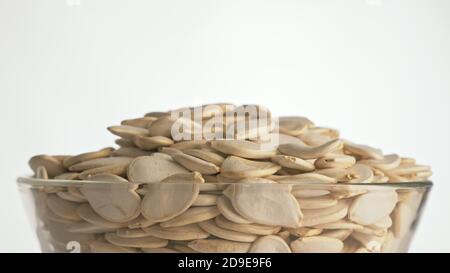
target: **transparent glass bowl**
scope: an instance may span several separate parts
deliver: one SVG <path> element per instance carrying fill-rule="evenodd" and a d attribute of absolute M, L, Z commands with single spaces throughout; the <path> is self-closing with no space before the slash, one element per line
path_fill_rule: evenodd
<path fill-rule="evenodd" d="M 342 252 L 347 253 L 360 252 L 407 252 L 432 184 L 431 182 L 363 184 L 285 184 L 271 183 L 221 184 L 209 183 L 199 184 L 175 183 L 142 185 L 129 183 L 57 180 L 48 180 L 20 177 L 18 183 L 29 218 L 40 244 L 42 252 L 261 252 Z"/>

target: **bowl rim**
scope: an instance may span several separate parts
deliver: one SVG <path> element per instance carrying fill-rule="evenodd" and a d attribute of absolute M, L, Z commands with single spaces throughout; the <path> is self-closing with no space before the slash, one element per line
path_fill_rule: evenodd
<path fill-rule="evenodd" d="M 430 180 L 424 180 L 426 181 L 404 182 L 366 183 L 320 183 L 316 182 L 312 183 L 285 183 L 280 185 L 312 186 L 326 186 L 339 186 L 346 187 L 344 186 L 385 187 L 412 188 L 430 188 L 433 186 L 433 182 Z M 119 184 L 123 185 L 123 182 L 113 181 L 98 181 L 82 180 L 42 179 L 24 176 L 20 176 L 15 180 L 19 185 L 38 186 L 80 186 L 88 184 L 105 184 L 110 185 L 115 184 Z M 235 184 L 250 184 L 248 183 L 207 183 L 210 184 L 228 185 Z M 136 185 L 149 184 L 147 183 L 143 183 L 129 182 L 130 185 L 134 184 Z M 275 185 L 273 184 L 266 184 L 269 185 Z M 275 183 L 279 185 L 281 184 Z"/>

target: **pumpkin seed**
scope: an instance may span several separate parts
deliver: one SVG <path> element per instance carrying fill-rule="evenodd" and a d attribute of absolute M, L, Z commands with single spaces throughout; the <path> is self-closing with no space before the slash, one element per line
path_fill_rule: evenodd
<path fill-rule="evenodd" d="M 342 145 L 342 143 L 340 140 L 336 139 L 319 146 L 312 147 L 295 144 L 285 144 L 279 145 L 278 150 L 283 154 L 291 156 L 298 157 L 304 159 L 314 159 L 322 157 L 334 152 L 340 149 Z"/>
<path fill-rule="evenodd" d="M 247 253 L 251 245 L 250 243 L 239 242 L 235 242 L 221 239 L 206 239 L 208 240 L 202 239 L 204 240 L 195 240 L 188 243 L 188 246 L 194 250 L 203 253 Z"/>
<path fill-rule="evenodd" d="M 284 240 L 280 237 L 275 235 L 269 235 L 260 238 L 253 243 L 251 247 L 249 252 L 252 253 L 291 253 L 291 250 Z"/>

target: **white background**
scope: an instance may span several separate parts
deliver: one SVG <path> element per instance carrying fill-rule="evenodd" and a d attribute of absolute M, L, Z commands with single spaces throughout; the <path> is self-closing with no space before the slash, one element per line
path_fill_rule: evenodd
<path fill-rule="evenodd" d="M 320 125 L 338 127 L 345 138 L 383 148 L 385 152 L 394 152 L 413 157 L 433 167 L 435 184 L 411 250 L 417 252 L 450 251 L 450 172 L 448 155 L 450 150 L 450 0 L 310 0 L 236 1 L 192 0 L 168 1 L 54 0 L 0 0 L 0 113 L 1 129 L 0 172 L 2 183 L 0 190 L 0 252 L 35 252 L 38 247 L 25 215 L 15 182 L 17 176 L 29 173 L 26 160 L 35 153 L 74 154 L 104 147 L 113 143 L 114 137 L 104 129 L 125 119 L 142 115 L 146 112 L 210 102 L 258 103 L 268 106 L 277 115 L 306 115 Z"/>

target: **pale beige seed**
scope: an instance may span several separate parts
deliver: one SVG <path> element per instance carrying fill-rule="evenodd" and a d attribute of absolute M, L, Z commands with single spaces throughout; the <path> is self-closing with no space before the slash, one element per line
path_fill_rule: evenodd
<path fill-rule="evenodd" d="M 322 233 L 323 230 L 321 229 L 313 228 L 302 227 L 298 228 L 290 228 L 286 230 L 290 233 L 288 234 L 299 237 L 305 237 L 316 236 Z"/>
<path fill-rule="evenodd" d="M 93 241 L 95 242 L 90 243 L 89 246 L 91 252 L 94 253 L 134 253 L 138 252 L 135 249 L 117 246 L 106 242 Z"/>
<path fill-rule="evenodd" d="M 156 248 L 165 247 L 168 243 L 168 241 L 164 239 L 157 238 L 149 235 L 150 236 L 139 238 L 126 238 L 120 237 L 115 233 L 109 233 L 105 234 L 105 239 L 111 244 L 123 247 L 147 248 Z"/>
<path fill-rule="evenodd" d="M 354 239 L 359 242 L 366 248 L 373 252 L 379 252 L 384 241 L 385 237 L 386 236 L 378 236 L 370 235 L 354 231 L 350 236 Z"/>
<path fill-rule="evenodd" d="M 204 177 L 205 183 L 200 185 L 200 192 L 211 192 L 218 191 L 222 190 L 222 187 L 227 185 L 219 185 L 213 183 L 217 183 L 217 181 L 213 182 L 208 181 L 206 180 L 210 180 L 206 177 Z"/>
<path fill-rule="evenodd" d="M 79 173 L 75 172 L 68 172 L 64 173 L 54 177 L 55 180 L 77 180 L 79 177 Z"/>
<path fill-rule="evenodd" d="M 334 139 L 336 139 L 336 137 L 331 137 L 326 135 L 311 131 L 307 130 L 306 132 L 302 133 L 299 137 L 303 142 L 310 146 L 319 146 L 324 144 Z"/>
<path fill-rule="evenodd" d="M 295 198 L 309 198 L 326 196 L 326 195 L 330 194 L 330 191 L 328 190 L 322 189 L 306 188 L 302 185 L 293 185 L 291 193 Z"/>
<path fill-rule="evenodd" d="M 158 118 L 155 117 L 140 117 L 142 118 L 138 118 L 123 120 L 121 123 L 121 125 L 126 125 L 135 127 L 139 127 L 147 129 L 150 124 Z"/>
<path fill-rule="evenodd" d="M 373 172 L 371 168 L 365 165 L 361 164 L 357 164 L 352 167 L 347 169 L 348 174 L 347 175 L 348 179 L 348 183 L 371 183 L 373 180 L 374 176 Z"/>
<path fill-rule="evenodd" d="M 158 148 L 158 150 L 160 153 L 168 154 L 167 155 L 171 156 L 175 154 L 180 154 L 184 153 L 180 150 L 175 148 L 167 147 L 162 147 Z"/>
<path fill-rule="evenodd" d="M 391 227 L 393 223 L 391 217 L 389 216 L 387 216 L 382 219 L 378 221 L 371 225 L 370 226 L 371 228 L 380 229 L 389 228 Z"/>
<path fill-rule="evenodd" d="M 88 222 L 81 222 L 70 226 L 67 230 L 72 233 L 87 234 L 100 234 L 114 231 L 115 229 L 113 228 L 98 226 Z"/>
<path fill-rule="evenodd" d="M 141 156 L 148 156 L 152 155 L 152 152 L 142 150 L 138 148 L 134 147 L 121 147 L 113 152 L 112 154 L 117 157 L 129 157 L 133 158 Z"/>
<path fill-rule="evenodd" d="M 55 194 L 62 199 L 72 202 L 79 203 L 85 203 L 86 201 L 86 199 L 84 198 L 80 198 L 71 194 L 71 193 L 63 191 L 60 191 Z"/>
<path fill-rule="evenodd" d="M 385 155 L 384 158 L 379 160 L 375 159 L 366 159 L 358 161 L 359 164 L 363 164 L 366 165 L 382 170 L 391 170 L 396 168 L 400 165 L 401 161 L 401 159 L 398 155 L 394 154 L 389 154 L 391 155 Z"/>
<path fill-rule="evenodd" d="M 348 202 L 345 200 L 339 200 L 337 204 L 334 206 L 322 209 L 303 210 L 303 215 L 304 217 L 302 221 L 302 226 L 307 227 L 316 226 L 322 224 L 333 222 L 343 219 L 347 215 L 348 209 Z"/>
<path fill-rule="evenodd" d="M 140 213 L 140 206 L 141 200 L 139 195 L 135 192 L 136 188 L 136 185 L 132 185 L 125 181 L 119 177 L 112 175 L 99 175 L 91 177 L 91 181 L 104 181 L 111 182 L 115 181 L 114 183 L 100 184 L 95 183 L 82 185 L 80 189 L 81 193 L 85 196 L 94 211 L 102 217 L 112 222 L 120 222 L 118 223 L 127 222 L 138 217 Z"/>
<path fill-rule="evenodd" d="M 356 164 L 356 159 L 352 156 L 335 154 L 331 154 L 317 159 L 314 164 L 317 169 L 336 168 L 347 168 L 351 167 Z"/>
<path fill-rule="evenodd" d="M 38 179 L 42 179 L 46 180 L 50 178 L 49 177 L 47 171 L 44 166 L 39 166 L 36 170 L 35 178 L 36 177 Z"/>
<path fill-rule="evenodd" d="M 327 184 L 332 183 L 337 183 L 337 180 L 331 177 L 315 173 L 303 173 L 301 174 L 294 175 L 278 176 L 270 176 L 269 178 L 279 183 L 286 184 L 304 184 L 325 183 Z"/>
<path fill-rule="evenodd" d="M 218 195 L 212 194 L 199 194 L 197 198 L 192 205 L 192 206 L 197 207 L 214 206 L 218 203 L 217 202 Z"/>
<path fill-rule="evenodd" d="M 270 133 L 263 139 L 264 138 L 256 139 L 251 139 L 251 141 L 261 144 L 266 145 L 271 145 L 276 147 L 277 146 L 282 144 L 293 143 L 301 145 L 306 145 L 300 138 L 280 133 Z"/>
<path fill-rule="evenodd" d="M 390 175 L 391 174 L 402 176 L 405 176 L 412 175 L 416 173 L 425 172 L 429 172 L 430 168 L 429 166 L 419 165 L 403 165 L 405 166 L 400 166 L 394 169 L 389 171 Z"/>
<path fill-rule="evenodd" d="M 248 224 L 252 222 L 248 220 L 243 217 L 236 212 L 228 198 L 224 196 L 220 196 L 217 200 L 217 207 L 221 214 L 226 218 L 231 221 L 235 223 L 242 224 Z"/>
<path fill-rule="evenodd" d="M 347 239 L 353 232 L 353 229 L 335 229 L 331 230 L 327 230 L 320 234 L 320 235 L 325 237 L 334 238 L 343 241 Z"/>
<path fill-rule="evenodd" d="M 241 158 L 234 156 L 230 156 L 226 158 L 221 167 L 221 175 L 233 179 L 241 179 L 251 177 L 262 177 L 266 176 L 271 175 L 278 171 L 281 167 L 277 165 L 270 162 L 266 162 L 254 161 Z"/>
<path fill-rule="evenodd" d="M 171 148 L 181 150 L 183 151 L 187 149 L 199 149 L 206 148 L 208 147 L 208 143 L 207 140 L 202 139 L 200 140 L 193 140 L 181 141 L 174 144 L 169 147 Z"/>
<path fill-rule="evenodd" d="M 328 237 L 318 236 L 314 236 L 312 237 L 307 237 L 298 239 L 292 242 L 290 246 L 291 246 L 292 252 L 297 253 L 338 253 L 342 252 L 343 248 L 343 242 L 337 239 Z"/>
<path fill-rule="evenodd" d="M 364 227 L 361 225 L 351 222 L 347 220 L 339 220 L 339 221 L 322 224 L 317 225 L 313 226 L 316 228 L 325 229 L 334 229 L 332 230 L 339 229 L 360 230 L 362 230 Z"/>
<path fill-rule="evenodd" d="M 335 179 L 336 181 L 341 182 L 348 182 L 349 179 L 348 174 L 348 170 L 340 168 L 327 168 L 329 169 L 325 169 L 315 170 L 314 173 L 315 173 L 327 176 Z"/>
<path fill-rule="evenodd" d="M 349 154 L 360 157 L 360 158 L 365 159 L 373 159 L 382 160 L 384 157 L 381 150 L 365 145 L 361 145 L 346 141 L 345 140 L 344 145 L 344 151 Z"/>
<path fill-rule="evenodd" d="M 313 123 L 308 119 L 304 117 L 280 117 L 279 120 L 279 132 L 282 133 L 289 135 L 296 136 L 300 135 L 308 129 L 308 127 L 313 126 Z"/>
<path fill-rule="evenodd" d="M 117 223 L 109 221 L 105 219 L 100 216 L 93 210 L 89 204 L 83 204 L 79 206 L 77 210 L 77 214 L 84 220 L 96 226 L 109 228 L 111 229 L 115 229 L 122 228 L 127 226 L 127 223 Z"/>
<path fill-rule="evenodd" d="M 226 140 L 215 140 L 211 141 L 211 147 L 214 149 L 226 154 L 252 159 L 261 159 L 270 158 L 276 155 L 276 148 L 270 145 L 266 145 L 244 140 L 240 140 L 228 139 Z"/>
<path fill-rule="evenodd" d="M 123 238 L 142 238 L 150 236 L 144 230 L 140 229 L 139 229 L 120 228 L 116 230 L 116 235 Z"/>
<path fill-rule="evenodd" d="M 192 139 L 196 133 L 197 134 L 202 135 L 202 126 L 194 121 L 183 117 L 178 118 L 166 117 L 168 116 L 159 118 L 151 123 L 148 129 L 149 136 L 162 136 L 179 140 L 181 139 L 177 139 L 178 135 L 173 135 L 172 131 L 173 132 L 180 135 L 182 139 Z"/>
<path fill-rule="evenodd" d="M 121 164 L 117 164 L 115 165 L 111 165 L 90 169 L 83 171 L 79 174 L 79 178 L 83 180 L 90 180 L 92 176 L 101 175 L 108 175 L 125 176 L 127 171 L 128 166 L 126 165 Z"/>
<path fill-rule="evenodd" d="M 314 159 L 325 156 L 325 155 L 330 154 L 340 149 L 342 145 L 342 141 L 336 139 L 319 146 L 312 147 L 295 144 L 285 144 L 279 145 L 278 150 L 283 154 L 291 156 L 298 157 L 304 159 Z"/>
<path fill-rule="evenodd" d="M 190 173 L 185 173 L 175 174 L 168 177 L 162 180 L 161 183 L 197 183 L 201 184 L 205 183 L 205 181 L 201 174 L 198 172 L 194 172 Z"/>
<path fill-rule="evenodd" d="M 177 241 L 184 241 L 208 238 L 210 234 L 198 226 L 198 224 L 190 224 L 185 226 L 175 227 L 166 227 L 164 228 L 158 225 L 152 226 L 142 229 L 150 235 L 158 238 Z"/>
<path fill-rule="evenodd" d="M 182 244 L 175 243 L 171 245 L 172 249 L 180 253 L 199 253 L 199 252 L 194 250 L 186 245 Z"/>
<path fill-rule="evenodd" d="M 370 225 L 375 223 L 381 220 L 390 214 L 393 210 L 398 200 L 398 194 L 393 190 L 385 190 L 381 191 L 373 191 L 359 196 L 354 199 L 349 209 L 349 219 L 354 222 L 364 225 Z"/>
<path fill-rule="evenodd" d="M 336 205 L 338 201 L 337 199 L 331 196 L 322 196 L 324 197 L 308 198 L 297 198 L 297 200 L 301 209 L 320 209 L 330 207 Z"/>
<path fill-rule="evenodd" d="M 373 228 L 369 226 L 363 226 L 363 228 L 362 229 L 358 229 L 358 232 L 365 234 L 377 236 L 385 236 L 387 233 L 387 229 L 383 228 Z"/>
<path fill-rule="evenodd" d="M 271 158 L 272 162 L 273 162 L 285 168 L 288 168 L 298 170 L 304 172 L 309 172 L 314 170 L 315 169 L 314 165 L 310 162 L 297 157 L 282 155 L 277 155 Z"/>
<path fill-rule="evenodd" d="M 340 133 L 339 132 L 337 129 L 324 127 L 317 126 L 309 127 L 307 132 L 311 132 L 321 134 L 327 136 L 331 138 L 339 138 Z"/>
<path fill-rule="evenodd" d="M 47 220 L 50 221 L 57 223 L 64 224 L 75 224 L 80 221 L 79 220 L 77 221 L 64 218 L 57 215 L 49 209 L 48 209 L 44 211 L 42 215 L 39 216 L 44 219 L 47 223 Z"/>
<path fill-rule="evenodd" d="M 256 240 L 257 239 L 257 235 L 245 233 L 224 229 L 218 226 L 217 225 L 214 220 L 209 220 L 202 222 L 198 223 L 198 224 L 202 229 L 211 234 L 217 237 L 233 241 L 244 242 L 252 242 Z"/>
<path fill-rule="evenodd" d="M 77 209 L 79 205 L 78 203 L 72 202 L 65 200 L 64 200 L 53 194 L 52 194 L 47 197 L 47 205 L 48 207 L 53 213 L 62 218 L 74 221 L 80 221 L 81 219 L 77 213 Z"/>
<path fill-rule="evenodd" d="M 270 235 L 262 237 L 261 237 L 253 243 L 251 247 L 249 252 L 252 253 L 291 253 L 291 249 L 290 248 L 287 244 L 281 237 L 274 235 Z"/>
<path fill-rule="evenodd" d="M 117 139 L 116 138 L 115 143 L 121 147 L 135 147 L 134 142 L 131 140 L 120 138 L 121 139 Z"/>
<path fill-rule="evenodd" d="M 226 189 L 230 189 L 231 193 L 231 202 L 235 210 L 243 217 L 255 223 L 266 225 L 271 225 L 289 227 L 299 227 L 303 216 L 297 201 L 290 193 L 291 187 L 290 185 L 276 185 L 268 183 L 262 183 L 254 184 L 248 183 L 246 184 L 237 184 L 231 185 Z M 233 186 L 233 190 L 229 188 Z"/>
<path fill-rule="evenodd" d="M 214 206 L 210 207 L 192 207 L 187 210 L 182 214 L 168 221 L 162 222 L 160 225 L 163 227 L 177 227 L 200 222 L 208 220 L 214 218 L 220 214 L 219 210 Z"/>
<path fill-rule="evenodd" d="M 137 127 L 125 125 L 121 125 L 119 126 L 111 126 L 107 128 L 111 133 L 120 137 L 124 139 L 131 140 L 132 140 L 137 136 L 141 135 L 142 136 L 147 136 L 148 134 L 148 130 L 144 128 Z"/>
<path fill-rule="evenodd" d="M 218 173 L 221 169 L 214 164 L 209 162 L 190 155 L 179 153 L 181 154 L 173 154 L 172 157 L 175 161 L 187 169 L 193 171 L 197 171 L 203 174 L 210 175 Z"/>
<path fill-rule="evenodd" d="M 87 201 L 87 200 L 83 195 L 80 190 L 80 187 L 78 186 L 70 186 L 68 187 L 67 188 L 67 192 L 73 196 L 79 199 L 83 199 L 83 200 Z"/>
<path fill-rule="evenodd" d="M 169 116 L 171 115 L 170 112 L 154 111 L 152 112 L 147 113 L 146 112 L 145 117 L 155 118 L 159 118 L 165 116 Z"/>
<path fill-rule="evenodd" d="M 189 247 L 194 250 L 203 253 L 247 253 L 251 245 L 250 243 L 240 242 L 235 242 L 227 240 L 219 239 L 204 239 L 202 240 L 195 240 L 188 243 Z"/>
<path fill-rule="evenodd" d="M 39 155 L 32 157 L 28 162 L 31 169 L 36 173 L 39 166 L 43 166 L 46 170 L 48 174 L 49 177 L 52 178 L 65 172 L 65 169 L 62 164 L 61 161 L 54 157 L 47 155 Z"/>
<path fill-rule="evenodd" d="M 275 234 L 280 231 L 281 227 L 277 226 L 271 226 L 256 224 L 240 224 L 230 221 L 221 215 L 215 218 L 215 223 L 220 227 L 226 229 L 244 233 L 248 233 L 258 235 L 268 235 Z"/>
<path fill-rule="evenodd" d="M 153 150 L 160 147 L 169 146 L 173 144 L 174 143 L 172 139 L 162 136 L 154 136 L 150 137 L 146 136 L 136 136 L 133 141 L 135 145 L 139 148 L 143 150 Z"/>
<path fill-rule="evenodd" d="M 114 148 L 108 147 L 97 151 L 85 153 L 74 156 L 68 157 L 63 160 L 63 165 L 65 168 L 69 168 L 71 166 L 81 162 L 98 158 L 109 157 L 112 153 L 114 150 Z"/>
<path fill-rule="evenodd" d="M 194 202 L 198 196 L 199 192 L 199 183 L 184 183 L 182 181 L 178 182 L 170 183 L 169 182 L 149 184 L 144 198 L 142 202 L 141 211 L 143 216 L 148 219 L 155 222 L 163 222 L 172 219 L 186 211 Z"/>
<path fill-rule="evenodd" d="M 204 160 L 213 164 L 217 166 L 221 165 L 225 159 L 225 158 L 220 155 L 217 153 L 204 149 L 186 149 L 182 151 L 188 155 Z"/>
<path fill-rule="evenodd" d="M 159 156 L 151 155 L 153 156 L 146 156 L 138 157 L 131 162 L 128 168 L 128 178 L 131 182 L 140 183 L 155 183 L 159 182 L 168 177 L 174 174 L 188 173 L 188 171 L 170 158 L 166 158 Z"/>
<path fill-rule="evenodd" d="M 103 158 L 98 158 L 84 161 L 73 165 L 69 167 L 70 172 L 71 171 L 78 172 L 96 168 L 115 165 L 119 165 L 128 166 L 133 159 L 134 158 L 126 157 L 105 157 Z"/>

